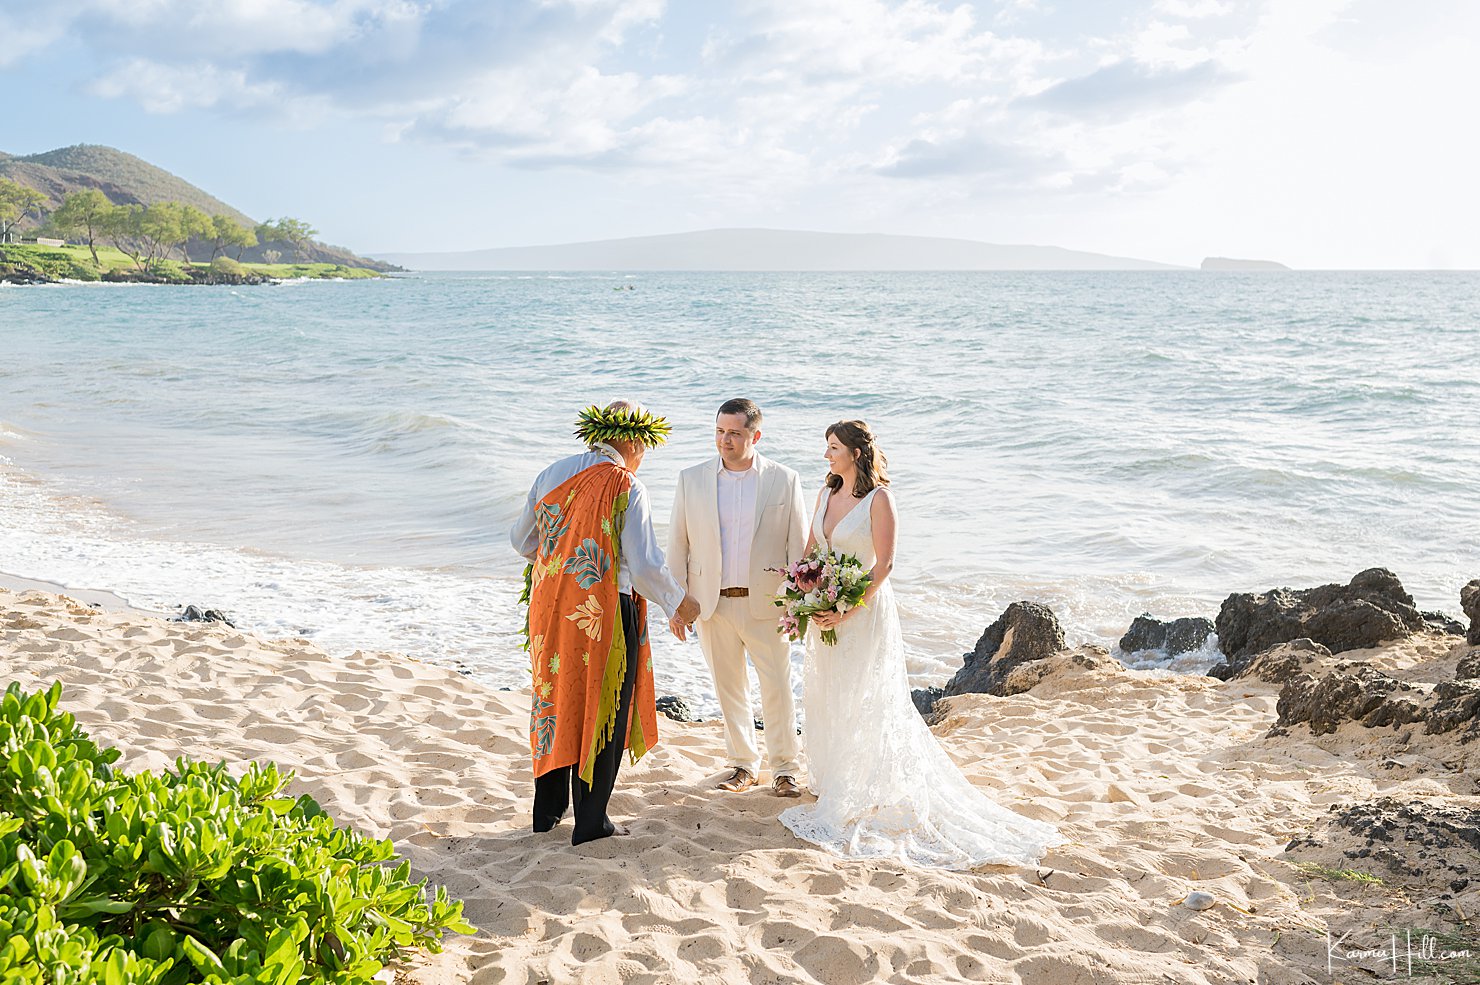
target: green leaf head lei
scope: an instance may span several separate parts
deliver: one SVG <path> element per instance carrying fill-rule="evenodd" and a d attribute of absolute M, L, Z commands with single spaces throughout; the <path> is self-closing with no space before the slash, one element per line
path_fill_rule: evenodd
<path fill-rule="evenodd" d="M 588 445 L 618 441 L 639 443 L 647 447 L 656 447 L 665 443 L 673 428 L 666 418 L 657 416 L 648 411 L 622 408 L 599 408 L 593 405 L 580 412 L 574 434 Z"/>

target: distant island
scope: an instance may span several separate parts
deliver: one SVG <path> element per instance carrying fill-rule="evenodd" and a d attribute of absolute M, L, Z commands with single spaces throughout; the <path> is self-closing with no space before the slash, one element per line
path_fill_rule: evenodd
<path fill-rule="evenodd" d="M 137 157 L 107 146 L 78 145 L 22 157 L 0 152 L 0 282 L 45 283 L 63 280 L 120 281 L 171 284 L 258 284 L 298 278 L 348 279 L 379 276 L 400 267 L 315 240 L 318 231 L 302 220 L 286 217 L 258 222 L 188 182 Z"/>
<path fill-rule="evenodd" d="M 464 252 L 380 254 L 380 258 L 408 269 L 429 271 L 512 270 L 693 271 L 966 271 L 1187 270 L 1176 265 L 1037 245 L 1000 245 L 970 240 L 882 234 L 846 234 L 768 229 L 716 229 L 693 232 L 556 245 L 489 249 Z"/>
<path fill-rule="evenodd" d="M 1208 257 L 1202 261 L 1200 269 L 1206 271 L 1287 271 L 1292 268 L 1278 262 L 1266 260 L 1229 258 L 1223 257 Z"/>

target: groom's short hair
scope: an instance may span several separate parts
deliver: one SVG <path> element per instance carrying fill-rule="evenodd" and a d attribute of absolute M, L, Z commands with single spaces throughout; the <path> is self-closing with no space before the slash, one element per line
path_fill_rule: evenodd
<path fill-rule="evenodd" d="M 717 416 L 729 414 L 744 414 L 746 422 L 746 427 L 753 430 L 759 427 L 762 421 L 762 412 L 758 405 L 751 400 L 744 398 L 735 398 L 726 401 L 722 404 L 717 412 Z"/>

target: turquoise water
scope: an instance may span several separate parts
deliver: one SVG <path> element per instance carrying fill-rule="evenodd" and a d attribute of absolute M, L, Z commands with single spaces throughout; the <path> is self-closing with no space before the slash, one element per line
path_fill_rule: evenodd
<path fill-rule="evenodd" d="M 761 449 L 819 483 L 823 427 L 842 417 L 869 419 L 888 453 L 902 516 L 898 586 L 918 684 L 943 679 L 1007 602 L 1028 597 L 1052 604 L 1072 641 L 1114 642 L 1137 613 L 1212 616 L 1228 592 L 1341 580 L 1375 563 L 1393 568 L 1425 608 L 1457 609 L 1457 588 L 1480 570 L 1480 275 L 1448 273 L 1205 274 L 1152 273 L 413 275 L 380 282 L 296 283 L 257 289 L 93 286 L 0 289 L 0 571 L 113 591 L 147 607 L 192 601 L 228 607 L 265 634 L 309 635 L 330 649 L 387 648 L 464 666 L 494 684 L 519 684 L 526 671 L 514 644 L 517 562 L 505 533 L 534 473 L 577 446 L 568 435 L 576 408 L 630 395 L 673 419 L 676 437 L 642 467 L 663 522 L 678 469 L 709 456 L 713 409 L 728 396 L 751 395 L 768 411 Z M 706 700 L 709 688 L 696 644 L 659 646 L 659 685 Z"/>

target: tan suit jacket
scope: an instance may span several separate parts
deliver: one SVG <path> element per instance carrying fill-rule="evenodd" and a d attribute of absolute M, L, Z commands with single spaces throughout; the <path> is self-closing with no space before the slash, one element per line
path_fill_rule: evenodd
<path fill-rule="evenodd" d="M 756 517 L 751 547 L 748 584 L 741 586 L 720 585 L 722 561 L 717 484 L 722 463 L 719 457 L 680 472 L 669 530 L 668 564 L 671 571 L 701 605 L 700 619 L 712 617 L 723 587 L 748 587 L 751 616 L 775 620 L 779 612 L 771 600 L 780 587 L 781 576 L 764 569 L 781 567 L 800 559 L 806 542 L 805 529 L 808 516 L 797 472 L 757 454 Z"/>

